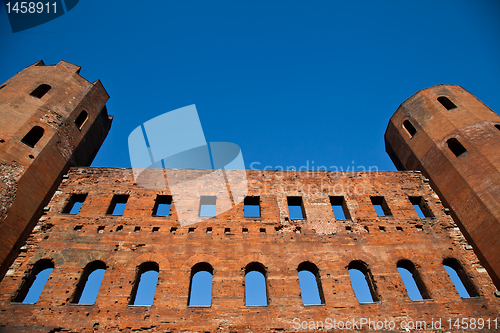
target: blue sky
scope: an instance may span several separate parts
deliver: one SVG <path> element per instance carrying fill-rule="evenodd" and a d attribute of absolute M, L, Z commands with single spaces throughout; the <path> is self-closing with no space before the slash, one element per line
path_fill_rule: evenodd
<path fill-rule="evenodd" d="M 497 94 L 500 89 L 499 1 L 300 1 L 296 0 L 250 1 L 96 1 L 81 1 L 68 13 L 48 23 L 13 34 L 4 7 L 0 7 L 0 82 L 6 80 L 25 67 L 41 59 L 51 65 L 63 59 L 82 66 L 81 74 L 90 81 L 100 79 L 109 93 L 108 112 L 115 116 L 112 128 L 93 166 L 130 167 L 127 138 L 132 130 L 146 121 L 168 111 L 196 103 L 207 141 L 227 141 L 240 145 L 247 168 L 321 166 L 340 168 L 377 166 L 381 170 L 395 170 L 384 149 L 383 135 L 389 119 L 400 103 L 421 89 L 440 83 L 460 84 L 496 111 L 500 110 Z"/>
<path fill-rule="evenodd" d="M 0 84 L 31 64 L 42 59 L 47 64 L 55 64 L 62 59 L 82 66 L 81 75 L 90 81 L 100 79 L 111 97 L 108 103 L 108 111 L 114 118 L 112 128 L 92 166 L 130 167 L 127 137 L 136 127 L 163 113 L 192 104 L 196 105 L 207 142 L 226 141 L 240 145 L 247 169 L 325 167 L 332 170 L 376 166 L 380 170 L 396 170 L 385 152 L 383 137 L 389 119 L 403 101 L 421 89 L 441 83 L 462 85 L 495 111 L 500 110 L 498 95 L 500 88 L 500 2 L 496 0 L 350 1 L 303 0 L 201 1 L 188 0 L 108 1 L 86 0 L 78 3 L 71 11 L 48 23 L 17 33 L 12 33 L 4 6 L 0 6 Z"/>

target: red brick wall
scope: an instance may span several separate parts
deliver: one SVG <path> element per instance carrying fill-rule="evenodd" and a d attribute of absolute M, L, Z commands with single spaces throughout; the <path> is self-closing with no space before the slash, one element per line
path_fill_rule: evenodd
<path fill-rule="evenodd" d="M 500 117 L 475 97 L 460 86 L 440 85 L 420 91 L 402 104 L 391 119 L 385 135 L 387 151 L 399 170 L 420 170 L 430 179 L 431 184 L 446 206 L 451 209 L 451 214 L 469 242 L 473 245 L 477 255 L 490 274 L 498 289 L 500 289 L 500 242 L 500 162 L 500 129 L 494 126 L 500 124 Z M 447 141 L 453 138 L 457 139 L 468 151 L 458 157 L 448 148 Z M 417 131 L 412 138 L 402 125 L 405 120 L 410 121 Z M 457 107 L 449 110 L 437 100 L 441 97 L 447 97 Z"/>
<path fill-rule="evenodd" d="M 107 331 L 216 332 L 303 331 L 292 320 L 311 321 L 366 319 L 381 321 L 426 320 L 429 326 L 431 321 L 441 317 L 444 330 L 448 330 L 448 318 L 495 318 L 500 311 L 500 299 L 493 295 L 496 288 L 450 216 L 445 214 L 440 200 L 420 174 L 412 172 L 310 172 L 247 171 L 248 196 L 260 196 L 262 218 L 245 218 L 242 203 L 228 211 L 195 224 L 182 227 L 177 220 L 176 200 L 183 200 L 174 196 L 171 217 L 153 217 L 152 212 L 157 194 L 170 194 L 167 188 L 137 185 L 130 169 L 72 168 L 49 204 L 50 210 L 41 218 L 27 242 L 27 246 L 11 267 L 0 285 L 0 326 L 6 326 L 5 331 L 47 331 L 56 327 L 73 332 Z M 53 259 L 55 267 L 37 304 L 16 304 L 11 302 L 32 265 L 43 257 Z M 95 305 L 69 304 L 84 267 L 94 260 L 102 260 L 108 266 Z M 137 266 L 148 260 L 159 264 L 159 277 L 153 306 L 128 306 Z M 211 308 L 187 307 L 191 267 L 199 262 L 208 262 L 214 269 Z M 266 266 L 268 299 L 267 307 L 245 307 L 244 267 L 251 262 L 258 262 Z M 325 305 L 302 306 L 297 271 L 298 264 L 308 260 L 318 267 L 325 299 Z M 351 286 L 347 267 L 352 260 L 360 260 L 366 263 L 372 274 L 380 302 L 359 305 Z M 432 299 L 424 301 L 410 301 L 395 264 L 402 259 L 413 261 Z M 457 258 L 478 290 L 480 297 L 467 299 L 460 298 L 442 265 L 443 258 Z M 335 220 L 329 201 L 329 195 L 344 195 L 353 220 Z M 286 196 L 302 196 L 307 219 L 289 220 Z M 128 204 L 122 216 L 106 216 L 113 194 L 129 194 Z M 88 193 L 78 215 L 60 214 L 72 193 Z M 435 217 L 420 219 L 409 201 L 408 196 L 422 196 Z M 393 217 L 377 217 L 369 196 L 383 196 L 392 212 Z M 196 179 L 203 171 L 183 170 L 187 178 Z M 186 189 L 187 193 L 209 185 L 201 183 Z M 199 209 L 199 203 L 192 199 L 192 209 Z M 80 232 L 73 229 L 76 225 L 82 225 Z M 97 231 L 99 226 L 105 226 L 101 234 Z M 170 231 L 173 226 L 178 228 L 174 234 Z M 205 232 L 207 227 L 212 227 L 212 233 Z"/>

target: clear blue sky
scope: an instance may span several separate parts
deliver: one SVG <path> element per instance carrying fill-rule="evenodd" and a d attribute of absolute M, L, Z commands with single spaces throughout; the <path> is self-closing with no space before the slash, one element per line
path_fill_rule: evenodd
<path fill-rule="evenodd" d="M 101 80 L 109 94 L 108 112 L 115 117 L 109 135 L 92 165 L 111 167 L 130 167 L 127 139 L 131 131 L 146 121 L 166 112 L 192 104 L 196 104 L 207 141 L 226 141 L 240 145 L 247 168 L 311 167 L 326 166 L 329 170 L 376 166 L 381 170 L 395 170 L 385 151 L 383 137 L 388 121 L 400 103 L 421 89 L 441 83 L 462 85 L 498 113 L 500 109 L 500 0 L 356 1 L 299 0 L 205 1 L 184 0 L 112 1 L 85 0 L 61 17 L 31 29 L 16 33 L 11 30 L 4 6 L 0 6 L 0 84 L 30 64 L 43 59 L 46 64 L 55 64 L 62 59 L 83 66 L 81 74 L 90 81 Z"/>
<path fill-rule="evenodd" d="M 257 168 L 287 166 L 320 166 L 344 168 L 355 166 L 376 166 L 381 170 L 395 170 L 384 149 L 383 135 L 389 119 L 400 103 L 419 90 L 440 83 L 459 84 L 474 94 L 495 111 L 499 112 L 500 70 L 500 1 L 486 1 L 312 1 L 308 0 L 196 1 L 189 0 L 107 1 L 85 0 L 64 15 L 50 22 L 22 32 L 12 33 L 4 7 L 0 5 L 0 81 L 5 81 L 23 68 L 41 59 L 51 65 L 63 59 L 82 66 L 81 75 L 91 81 L 100 79 L 109 93 L 108 112 L 115 116 L 109 136 L 94 161 L 93 166 L 130 167 L 127 143 L 128 134 L 142 123 L 165 112 L 196 103 L 207 141 L 231 141 L 241 147 L 247 168 Z"/>

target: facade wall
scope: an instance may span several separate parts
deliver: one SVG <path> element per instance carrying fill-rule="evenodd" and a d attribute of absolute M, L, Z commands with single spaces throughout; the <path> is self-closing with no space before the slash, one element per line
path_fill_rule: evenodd
<path fill-rule="evenodd" d="M 0 132 L 0 232 L 2 239 L 0 246 L 0 279 L 2 278 L 42 213 L 42 209 L 52 195 L 70 166 L 90 164 L 107 134 L 111 124 L 111 118 L 107 114 L 105 106 L 108 96 L 99 80 L 92 84 L 79 75 L 80 67 L 64 61 L 48 67 L 41 61 L 28 67 L 3 84 L 0 90 L 0 117 L 2 125 Z M 41 129 L 44 133 L 39 140 L 31 142 L 27 137 L 33 128 Z M 80 125 L 77 120 L 84 110 L 87 114 L 87 119 Z M 50 88 L 45 92 L 44 87 Z"/>
<path fill-rule="evenodd" d="M 152 216 L 156 195 L 171 195 L 167 187 L 138 184 L 129 169 L 94 168 L 72 168 L 49 203 L 50 210 L 41 217 L 27 242 L 25 250 L 17 258 L 0 284 L 0 326 L 5 326 L 4 331 L 34 331 L 47 332 L 55 328 L 71 332 L 110 331 L 214 332 L 304 331 L 311 327 L 310 321 L 327 323 L 327 318 L 343 321 L 364 318 L 374 321 L 393 321 L 398 325 L 405 321 L 426 321 L 428 331 L 433 330 L 431 322 L 441 319 L 444 330 L 459 331 L 456 326 L 448 329 L 448 319 L 479 318 L 494 320 L 500 312 L 500 299 L 493 294 L 496 288 L 469 245 L 423 176 L 417 172 L 313 172 L 247 171 L 248 196 L 260 196 L 261 218 L 245 218 L 243 203 L 204 221 L 184 226 L 177 220 L 176 201 L 190 198 L 174 196 L 170 217 Z M 55 266 L 37 304 L 23 304 L 13 301 L 30 269 L 39 259 L 51 259 Z M 94 306 L 71 304 L 72 296 L 85 266 L 95 260 L 103 260 L 107 268 Z M 153 306 L 130 306 L 129 302 L 138 264 L 152 261 L 159 265 L 159 276 Z M 207 262 L 214 268 L 211 307 L 188 307 L 188 298 L 191 268 L 199 262 Z M 268 306 L 245 307 L 245 267 L 252 262 L 261 263 L 266 269 Z M 303 306 L 297 271 L 299 265 L 306 260 L 318 266 L 325 305 Z M 379 302 L 359 304 L 352 289 L 347 267 L 354 260 L 364 261 L 371 272 Z M 401 259 L 410 260 L 417 268 L 431 299 L 422 301 L 410 301 L 396 266 Z M 445 258 L 453 258 L 459 261 L 480 296 L 466 299 L 459 296 L 442 264 Z M 198 193 L 214 185 L 201 176 L 208 171 L 192 170 L 177 170 L 193 182 L 186 192 Z M 335 219 L 330 204 L 329 196 L 344 196 L 352 220 Z M 287 196 L 302 197 L 306 218 L 298 220 L 289 218 Z M 123 216 L 111 216 L 106 214 L 114 194 L 129 195 Z M 79 212 L 76 216 L 62 213 L 72 194 L 88 194 Z M 422 197 L 434 217 L 419 218 L 408 197 Z M 378 217 L 370 200 L 372 196 L 384 197 L 393 215 Z M 192 200 L 191 209 L 199 209 L 199 200 Z M 161 177 L 153 179 L 152 184 L 162 184 Z M 307 327 L 297 328 L 297 323 L 305 321 Z M 165 171 L 146 170 L 156 175 Z"/>
<path fill-rule="evenodd" d="M 475 97 L 460 86 L 440 85 L 420 91 L 402 104 L 391 119 L 385 135 L 387 151 L 399 170 L 420 170 L 430 179 L 431 184 L 446 206 L 450 208 L 452 215 L 492 278 L 496 285 L 500 290 L 500 238 L 494 235 L 500 235 L 500 158 L 498 152 L 500 148 L 500 117 Z M 410 127 L 410 133 L 405 125 Z"/>

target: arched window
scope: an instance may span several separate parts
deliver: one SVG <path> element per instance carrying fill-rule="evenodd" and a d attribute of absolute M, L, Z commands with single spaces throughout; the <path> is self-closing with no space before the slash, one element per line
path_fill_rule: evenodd
<path fill-rule="evenodd" d="M 453 258 L 447 258 L 443 260 L 443 265 L 461 298 L 479 297 L 479 294 L 474 285 L 462 266 L 459 261 Z"/>
<path fill-rule="evenodd" d="M 411 139 L 414 136 L 417 131 L 414 126 L 413 126 L 409 120 L 405 120 L 403 123 L 403 127 L 408 133 Z"/>
<path fill-rule="evenodd" d="M 34 264 L 31 270 L 28 274 L 24 279 L 18 292 L 14 299 L 14 302 L 31 303 L 35 303 L 37 302 L 48 279 L 51 273 L 54 268 L 54 262 L 50 259 L 41 259 Z"/>
<path fill-rule="evenodd" d="M 466 152 L 467 152 L 466 148 L 455 138 L 450 138 L 452 139 L 447 140 L 447 144 L 449 148 L 454 154 L 457 157 L 461 155 Z"/>
<path fill-rule="evenodd" d="M 213 273 L 213 268 L 210 264 L 205 262 L 201 262 L 193 266 L 191 270 L 190 282 L 189 291 L 188 306 L 194 306 L 207 307 L 211 306 L 212 287 Z"/>
<path fill-rule="evenodd" d="M 130 300 L 129 305 L 149 306 L 153 305 L 155 291 L 158 279 L 159 271 L 159 265 L 155 262 L 145 262 L 138 266 L 136 271 L 136 275 L 132 291 Z"/>
<path fill-rule="evenodd" d="M 84 124 L 88 118 L 88 114 L 84 109 L 75 120 L 75 124 L 79 130 L 81 130 Z"/>
<path fill-rule="evenodd" d="M 41 85 L 31 92 L 30 95 L 37 98 L 42 98 L 51 88 L 51 86 L 46 84 L 41 84 Z"/>
<path fill-rule="evenodd" d="M 252 262 L 246 266 L 245 271 L 245 298 L 246 306 L 268 306 L 267 297 L 266 270 L 262 264 L 256 262 Z"/>
<path fill-rule="evenodd" d="M 446 97 L 445 96 L 441 96 L 436 99 L 448 110 L 449 110 L 457 108 L 457 106 Z"/>
<path fill-rule="evenodd" d="M 379 300 L 378 296 L 376 292 L 376 288 L 370 271 L 365 263 L 361 261 L 353 261 L 349 264 L 348 269 L 351 281 L 351 285 L 355 293 L 356 297 L 360 303 L 365 303 L 376 302 Z"/>
<path fill-rule="evenodd" d="M 429 295 L 425 286 L 421 278 L 419 273 L 412 262 L 408 260 L 400 260 L 397 264 L 397 268 L 403 282 L 407 291 L 409 298 L 413 301 L 426 299 L 430 299 Z"/>
<path fill-rule="evenodd" d="M 40 140 L 44 133 L 44 129 L 42 127 L 38 126 L 34 126 L 21 140 L 21 142 L 32 148 L 34 147 L 36 143 Z"/>
<path fill-rule="evenodd" d="M 78 304 L 94 304 L 97 297 L 98 293 L 106 268 L 106 264 L 101 261 L 94 261 L 88 264 L 87 264 L 83 271 L 77 286 L 71 303 Z"/>
<path fill-rule="evenodd" d="M 303 305 L 320 305 L 325 304 L 324 297 L 319 274 L 319 271 L 316 265 L 310 262 L 304 262 L 299 265 L 297 269 L 298 273 L 302 299 Z"/>

